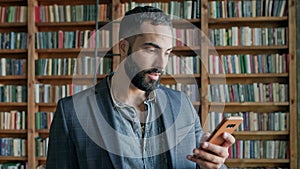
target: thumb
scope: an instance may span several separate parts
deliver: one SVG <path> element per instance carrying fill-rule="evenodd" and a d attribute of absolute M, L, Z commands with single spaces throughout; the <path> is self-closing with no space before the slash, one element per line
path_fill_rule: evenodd
<path fill-rule="evenodd" d="M 202 143 L 206 141 L 207 141 L 207 140 L 211 134 L 212 133 L 206 132 L 204 132 L 200 140 L 200 143 Z"/>

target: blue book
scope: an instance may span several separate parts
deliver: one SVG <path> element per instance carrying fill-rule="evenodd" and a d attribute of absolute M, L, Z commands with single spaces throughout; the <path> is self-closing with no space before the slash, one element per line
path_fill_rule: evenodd
<path fill-rule="evenodd" d="M 10 49 L 13 49 L 11 50 L 15 49 L 15 32 L 10 32 Z"/>

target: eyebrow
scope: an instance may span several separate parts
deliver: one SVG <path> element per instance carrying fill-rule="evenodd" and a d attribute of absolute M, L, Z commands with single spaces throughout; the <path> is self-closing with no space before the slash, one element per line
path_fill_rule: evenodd
<path fill-rule="evenodd" d="M 147 42 L 142 45 L 144 46 L 152 46 L 158 49 L 160 49 L 162 48 L 158 45 L 154 43 L 150 42 Z M 173 49 L 171 48 L 167 49 L 168 51 Z"/>

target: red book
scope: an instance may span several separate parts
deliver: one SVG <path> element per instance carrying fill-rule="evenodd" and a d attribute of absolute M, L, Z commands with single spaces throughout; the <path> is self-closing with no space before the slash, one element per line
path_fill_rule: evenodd
<path fill-rule="evenodd" d="M 96 37 L 95 39 L 96 35 L 95 37 L 96 31 L 94 30 L 93 29 L 90 33 L 91 35 L 89 39 L 90 43 L 89 41 L 89 47 L 91 48 L 95 48 L 95 43 Z"/>
<path fill-rule="evenodd" d="M 40 22 L 40 7 L 39 6 L 35 6 L 35 22 L 38 23 Z"/>
<path fill-rule="evenodd" d="M 233 151 L 232 153 L 233 149 L 233 147 L 236 145 L 233 145 L 229 147 L 228 150 L 229 155 L 228 158 L 233 158 Z"/>
<path fill-rule="evenodd" d="M 64 48 L 64 35 L 63 31 L 59 30 L 61 31 L 58 31 L 58 48 Z"/>
<path fill-rule="evenodd" d="M 181 38 L 182 34 L 181 36 L 181 30 L 180 29 L 176 29 L 176 46 L 182 46 Z"/>
<path fill-rule="evenodd" d="M 241 152 L 240 147 L 240 140 L 237 140 L 235 144 L 236 144 L 236 155 L 235 153 L 236 158 L 244 158 L 239 155 L 241 154 L 240 150 Z"/>

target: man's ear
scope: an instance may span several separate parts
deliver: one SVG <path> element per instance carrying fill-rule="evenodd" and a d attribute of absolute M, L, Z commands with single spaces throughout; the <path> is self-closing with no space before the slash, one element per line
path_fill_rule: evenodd
<path fill-rule="evenodd" d="M 121 61 L 127 56 L 129 48 L 129 42 L 127 40 L 123 39 L 119 42 L 119 49 L 121 60 Z"/>

